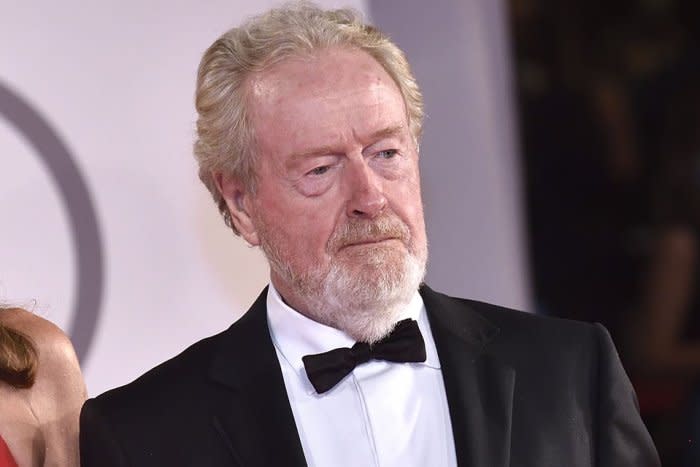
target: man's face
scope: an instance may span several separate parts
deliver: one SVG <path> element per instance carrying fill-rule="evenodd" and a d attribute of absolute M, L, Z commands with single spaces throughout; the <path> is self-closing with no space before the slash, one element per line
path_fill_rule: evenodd
<path fill-rule="evenodd" d="M 272 282 L 288 304 L 315 320 L 344 330 L 358 339 L 375 340 L 390 330 L 396 310 L 409 301 L 423 277 L 427 253 L 416 144 L 410 132 L 403 99 L 395 83 L 380 65 L 364 51 L 335 48 L 310 57 L 288 59 L 257 76 L 249 84 L 249 101 L 258 157 L 256 193 L 242 195 L 242 203 L 250 220 L 249 228 L 239 229 L 248 242 L 262 247 L 270 261 Z M 363 322 L 348 325 L 345 318 Z M 347 329 L 368 326 L 374 330 Z"/>

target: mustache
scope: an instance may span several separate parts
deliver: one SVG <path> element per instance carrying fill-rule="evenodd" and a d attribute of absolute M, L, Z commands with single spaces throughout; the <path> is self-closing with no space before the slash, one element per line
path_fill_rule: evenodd
<path fill-rule="evenodd" d="M 336 251 L 345 246 L 354 244 L 372 242 L 390 239 L 400 239 L 404 244 L 409 245 L 410 233 L 408 226 L 397 217 L 392 215 L 386 214 L 379 218 L 370 220 L 352 219 L 338 228 L 329 241 L 329 251 Z"/>

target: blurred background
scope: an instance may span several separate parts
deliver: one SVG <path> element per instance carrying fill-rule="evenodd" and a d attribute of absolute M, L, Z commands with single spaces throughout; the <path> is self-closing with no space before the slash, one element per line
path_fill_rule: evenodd
<path fill-rule="evenodd" d="M 665 466 L 700 466 L 697 443 L 699 433 L 697 376 L 700 372 L 700 272 L 697 268 L 700 201 L 700 5 L 696 0 L 619 0 L 607 2 L 570 0 L 509 0 L 510 23 L 512 30 L 523 175 L 525 186 L 529 253 L 535 309 L 542 313 L 603 323 L 611 331 L 638 393 L 642 412 L 661 452 Z"/>
<path fill-rule="evenodd" d="M 608 2 L 569 0 L 511 0 L 509 4 L 521 146 L 522 173 L 525 186 L 531 282 L 537 312 L 604 323 L 613 335 L 638 394 L 642 412 L 667 465 L 700 466 L 696 443 L 698 439 L 698 396 L 697 377 L 700 372 L 700 329 L 698 251 L 700 200 L 700 4 L 694 0 L 619 0 Z"/>
<path fill-rule="evenodd" d="M 697 0 L 442 0 L 429 3 L 418 0 L 323 0 L 321 6 L 352 6 L 390 35 L 406 52 L 425 95 L 427 118 L 420 154 L 430 251 L 428 283 L 437 290 L 535 312 L 604 323 L 611 332 L 639 395 L 642 412 L 667 466 L 700 466 L 695 445 L 700 426 L 700 402 L 695 381 L 700 369 L 700 322 L 697 268 L 700 167 L 700 65 Z M 270 0 L 197 0 L 18 2 L 0 0 L 0 301 L 24 306 L 61 326 L 75 342 L 91 396 L 127 382 L 201 338 L 224 329 L 243 314 L 268 280 L 265 260 L 227 230 L 197 176 L 191 149 L 196 117 L 193 106 L 195 72 L 202 53 L 217 36 L 248 17 L 281 2 Z"/>

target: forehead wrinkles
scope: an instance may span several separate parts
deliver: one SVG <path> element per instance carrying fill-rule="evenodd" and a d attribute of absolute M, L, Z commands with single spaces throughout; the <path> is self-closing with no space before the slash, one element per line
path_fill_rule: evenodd
<path fill-rule="evenodd" d="M 272 80 L 262 79 L 252 83 L 251 116 L 260 130 L 273 127 L 280 132 L 287 132 L 290 137 L 296 136 L 294 132 L 320 129 L 326 123 L 337 124 L 346 120 L 348 125 L 386 120 L 396 121 L 405 115 L 405 105 L 397 89 L 391 87 L 392 83 L 388 83 L 376 75 L 368 76 L 355 85 L 334 87 L 330 86 L 321 87 L 304 83 L 294 83 L 298 90 L 290 89 L 290 83 L 281 84 L 281 80 Z M 401 115 L 394 115 L 397 109 Z"/>
<path fill-rule="evenodd" d="M 329 137 L 328 144 L 333 144 L 333 139 L 353 138 L 372 131 L 374 125 L 383 125 L 390 120 L 392 124 L 407 116 L 405 103 L 397 85 L 376 60 L 364 52 L 355 50 L 339 50 L 335 56 L 324 52 L 316 56 L 291 57 L 251 76 L 247 86 L 250 122 L 259 150 L 281 154 L 285 152 L 284 148 L 297 150 L 308 143 L 318 146 L 319 142 L 312 139 L 322 134 Z"/>
<path fill-rule="evenodd" d="M 277 105 L 285 103 L 316 99 L 330 102 L 335 104 L 341 102 L 345 104 L 351 103 L 344 100 L 348 97 L 352 98 L 356 95 L 367 93 L 380 97 L 383 91 L 395 93 L 400 97 L 398 89 L 389 76 L 383 77 L 375 70 L 367 70 L 360 74 L 354 73 L 350 76 L 343 76 L 336 80 L 327 78 L 319 79 L 314 79 L 314 73 L 310 70 L 305 70 L 311 79 L 307 79 L 301 73 L 290 75 L 285 75 L 281 72 L 253 77 L 250 83 L 250 96 L 255 103 L 263 104 L 254 106 L 258 108 L 267 105 Z M 317 74 L 323 74 L 324 70 L 320 69 Z"/>

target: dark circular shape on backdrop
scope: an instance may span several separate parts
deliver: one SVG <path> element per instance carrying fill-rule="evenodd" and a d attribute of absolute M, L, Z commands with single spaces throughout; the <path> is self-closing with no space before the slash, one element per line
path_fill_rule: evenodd
<path fill-rule="evenodd" d="M 77 276 L 73 317 L 68 330 L 80 361 L 84 362 L 92 343 L 99 315 L 103 292 L 103 258 L 102 243 L 95 210 L 87 185 L 67 147 L 45 119 L 25 101 L 10 89 L 0 83 L 0 116 L 4 116 L 31 145 L 39 155 L 59 189 L 63 205 L 69 216 L 73 248 L 77 266 Z"/>

